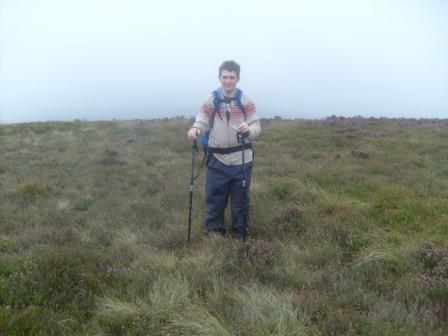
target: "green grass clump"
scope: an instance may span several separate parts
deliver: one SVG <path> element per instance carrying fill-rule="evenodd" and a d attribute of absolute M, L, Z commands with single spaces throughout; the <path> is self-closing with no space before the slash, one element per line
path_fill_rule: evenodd
<path fill-rule="evenodd" d="M 234 294 L 234 300 L 237 307 L 238 321 L 248 329 L 249 334 L 256 335 L 288 335 L 292 336 L 309 335 L 309 332 L 305 325 L 308 318 L 306 313 L 299 302 L 293 302 L 293 293 L 284 293 L 278 294 L 271 288 L 249 287 L 242 289 Z"/>
<path fill-rule="evenodd" d="M 34 182 L 30 182 L 19 186 L 14 192 L 13 197 L 16 198 L 18 203 L 22 203 L 24 205 L 35 203 L 40 199 L 43 199 L 49 196 L 51 192 L 51 187 L 40 183 Z"/>
<path fill-rule="evenodd" d="M 443 120 L 376 119 L 331 117 L 324 120 L 262 120 L 263 132 L 255 144 L 256 155 L 251 186 L 250 238 L 245 244 L 227 237 L 205 236 L 202 231 L 204 208 L 204 170 L 194 185 L 192 241 L 187 244 L 188 191 L 191 163 L 191 145 L 185 136 L 190 122 L 182 118 L 156 120 L 47 122 L 0 126 L 0 335 L 353 335 L 444 335 L 448 333 L 448 255 L 446 243 L 448 232 L 448 151 L 446 145 L 448 123 Z M 226 224 L 230 226 L 230 212 L 226 211 Z"/>
<path fill-rule="evenodd" d="M 377 192 L 373 195 L 373 201 L 372 214 L 377 217 L 378 222 L 385 226 L 394 226 L 395 229 L 406 229 L 408 228 L 416 230 L 427 223 L 427 221 L 434 218 L 433 214 L 434 214 L 428 201 L 414 194 L 413 191 L 399 185 L 391 184 L 389 185 L 381 186 Z"/>
<path fill-rule="evenodd" d="M 122 299 L 107 296 L 99 299 L 94 316 L 94 320 L 99 328 L 102 332 L 115 334 L 124 332 L 129 334 L 140 335 L 145 335 L 149 330 L 153 333 L 160 333 L 168 327 L 170 316 L 176 312 L 187 308 L 190 302 L 191 290 L 189 282 L 184 278 L 179 275 L 172 277 L 161 277 L 155 281 L 151 288 L 142 296 L 134 297 L 128 303 Z"/>

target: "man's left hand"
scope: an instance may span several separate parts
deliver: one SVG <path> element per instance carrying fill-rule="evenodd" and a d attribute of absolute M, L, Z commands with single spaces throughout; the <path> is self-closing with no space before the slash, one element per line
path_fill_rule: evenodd
<path fill-rule="evenodd" d="M 238 132 L 248 135 L 250 134 L 250 129 L 248 125 L 244 122 L 238 126 Z"/>

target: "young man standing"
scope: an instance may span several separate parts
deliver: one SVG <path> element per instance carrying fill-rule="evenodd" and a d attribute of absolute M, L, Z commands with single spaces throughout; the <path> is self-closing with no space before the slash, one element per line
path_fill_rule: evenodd
<path fill-rule="evenodd" d="M 196 140 L 200 134 L 208 134 L 208 150 L 206 188 L 206 202 L 207 208 L 205 218 L 205 229 L 209 232 L 214 232 L 224 235 L 226 231 L 224 225 L 224 212 L 230 197 L 232 218 L 232 236 L 239 239 L 245 238 L 248 223 L 249 203 L 249 189 L 251 177 L 253 154 L 251 141 L 257 137 L 261 130 L 260 123 L 256 115 L 256 109 L 252 100 L 240 90 L 236 86 L 240 78 L 240 67 L 235 61 L 225 61 L 219 68 L 219 79 L 221 87 L 208 96 L 197 115 L 194 123 L 188 134 L 189 140 Z M 245 164 L 243 168 L 242 145 L 244 149 Z M 244 138 L 244 145 L 240 142 Z M 245 187 L 242 181 L 245 180 Z"/>

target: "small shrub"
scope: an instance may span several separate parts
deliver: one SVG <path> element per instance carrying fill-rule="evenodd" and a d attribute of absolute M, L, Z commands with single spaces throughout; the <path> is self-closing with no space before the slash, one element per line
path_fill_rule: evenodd
<path fill-rule="evenodd" d="M 281 231 L 285 231 L 289 229 L 297 229 L 299 234 L 304 229 L 301 225 L 300 220 L 302 217 L 302 212 L 299 207 L 299 206 L 293 203 L 289 203 L 281 207 L 277 210 L 277 214 L 274 216 L 273 220 L 276 230 Z"/>
<path fill-rule="evenodd" d="M 420 278 L 420 280 L 426 289 L 427 294 L 432 304 L 429 308 L 432 319 L 436 321 L 437 324 L 445 324 L 448 320 L 448 248 L 446 247 L 436 246 L 432 244 L 427 244 L 422 250 L 420 256 L 424 266 L 424 271 Z"/>
<path fill-rule="evenodd" d="M 277 253 L 277 249 L 276 244 L 270 241 L 259 239 L 250 239 L 247 243 L 240 248 L 239 253 L 249 260 L 252 264 L 256 264 L 265 265 L 272 263 L 275 259 Z"/>
<path fill-rule="evenodd" d="M 448 280 L 448 248 L 442 247 L 437 246 L 432 244 L 427 244 L 422 250 L 420 256 L 425 268 L 425 272 L 432 277 Z"/>
<path fill-rule="evenodd" d="M 104 157 L 101 161 L 102 164 L 107 166 L 120 165 L 125 165 L 128 163 L 124 160 L 120 160 L 118 156 L 118 151 L 114 149 L 112 149 L 107 148 L 104 152 Z"/>

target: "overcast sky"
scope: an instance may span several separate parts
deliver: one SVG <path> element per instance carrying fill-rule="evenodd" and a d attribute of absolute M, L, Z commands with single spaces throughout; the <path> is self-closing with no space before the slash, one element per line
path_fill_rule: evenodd
<path fill-rule="evenodd" d="M 13 122 L 80 119 L 95 120 L 150 118 L 181 115 L 193 116 L 209 92 L 219 86 L 217 70 L 222 60 L 233 59 L 240 63 L 242 69 L 239 87 L 254 99 L 260 117 L 322 118 L 330 115 L 380 117 L 448 118 L 448 3 L 443 0 L 250 0 L 243 1 L 166 0 L 0 0 L 0 122 Z"/>

